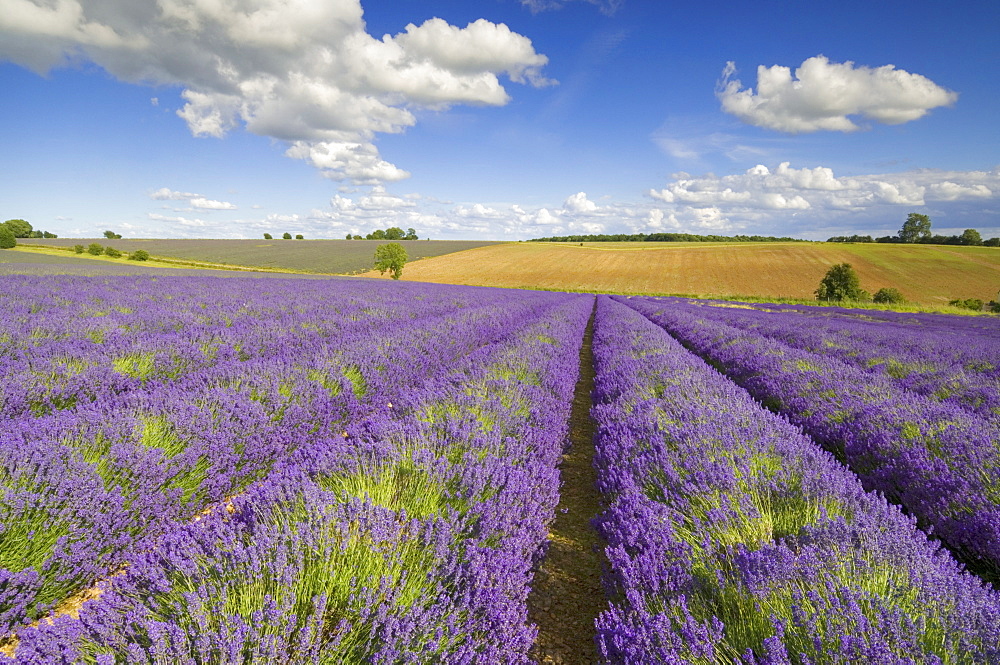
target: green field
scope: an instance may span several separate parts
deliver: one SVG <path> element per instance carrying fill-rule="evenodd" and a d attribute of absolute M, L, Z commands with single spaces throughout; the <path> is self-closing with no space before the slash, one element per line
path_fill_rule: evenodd
<path fill-rule="evenodd" d="M 70 248 L 78 244 L 86 246 L 95 242 L 104 246 L 111 246 L 126 253 L 144 249 L 155 258 L 166 257 L 190 262 L 325 274 L 353 274 L 372 269 L 375 247 L 388 241 L 306 240 L 165 239 L 123 240 L 61 238 L 21 242 L 19 246 L 34 246 Z M 450 241 L 419 240 L 415 241 L 399 241 L 406 249 L 410 261 L 501 243 L 489 241 Z"/>

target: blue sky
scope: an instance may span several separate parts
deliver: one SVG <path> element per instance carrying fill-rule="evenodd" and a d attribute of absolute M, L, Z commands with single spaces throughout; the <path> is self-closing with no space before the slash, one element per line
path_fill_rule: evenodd
<path fill-rule="evenodd" d="M 20 218 L 65 237 L 96 237 L 108 228 L 129 237 L 260 237 L 264 231 L 333 238 L 393 226 L 416 229 L 420 237 L 510 240 L 564 234 L 678 231 L 695 233 L 788 235 L 812 239 L 852 233 L 894 234 L 911 211 L 930 215 L 937 233 L 976 228 L 986 237 L 1000 234 L 1000 89 L 994 77 L 1000 63 L 1000 5 L 994 2 L 677 3 L 631 0 L 489 0 L 485 2 L 410 0 L 0 0 L 0 138 L 7 157 L 0 185 L 0 218 Z"/>

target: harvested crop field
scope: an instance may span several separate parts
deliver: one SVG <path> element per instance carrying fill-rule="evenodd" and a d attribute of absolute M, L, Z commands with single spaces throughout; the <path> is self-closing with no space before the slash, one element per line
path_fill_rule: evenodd
<path fill-rule="evenodd" d="M 104 246 L 111 246 L 126 253 L 144 249 L 154 257 L 166 257 L 196 262 L 330 274 L 347 274 L 365 271 L 372 267 L 375 247 L 388 241 L 306 240 L 188 239 L 110 240 L 102 238 L 94 239 L 60 238 L 41 241 L 38 245 L 66 248 L 79 244 L 86 246 L 95 242 Z M 486 246 L 498 244 L 490 241 L 450 241 L 419 240 L 415 241 L 399 241 L 406 249 L 410 261 Z"/>
<path fill-rule="evenodd" d="M 503 287 L 629 293 L 664 293 L 726 296 L 810 298 L 829 266 L 843 262 L 851 263 L 861 278 L 862 287 L 873 293 L 883 287 L 896 287 L 914 304 L 941 305 L 956 297 L 992 299 L 1000 285 L 1000 249 L 983 247 L 912 245 L 807 243 L 628 243 L 622 248 L 619 243 L 520 243 L 490 246 L 434 258 L 405 267 L 404 280 Z M 378 273 L 368 272 L 364 276 L 379 277 Z"/>

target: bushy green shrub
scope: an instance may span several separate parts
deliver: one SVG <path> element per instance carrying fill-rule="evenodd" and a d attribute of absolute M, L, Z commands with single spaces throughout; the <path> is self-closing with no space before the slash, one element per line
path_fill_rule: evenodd
<path fill-rule="evenodd" d="M 101 255 L 104 251 L 103 246 L 97 243 L 92 243 L 87 247 L 87 252 L 92 255 L 97 256 Z"/>
<path fill-rule="evenodd" d="M 73 249 L 76 254 L 81 254 L 85 252 L 85 247 L 81 244 L 76 244 Z"/>
<path fill-rule="evenodd" d="M 273 236 L 269 233 L 265 233 L 264 232 L 263 237 L 265 240 L 272 240 L 273 238 Z"/>
<path fill-rule="evenodd" d="M 12 248 L 16 246 L 17 242 L 14 234 L 7 226 L 0 224 L 0 249 Z"/>
<path fill-rule="evenodd" d="M 107 256 L 113 258 L 119 258 L 122 256 L 122 252 L 119 250 L 109 246 L 105 248 L 104 253 Z"/>
<path fill-rule="evenodd" d="M 905 302 L 905 298 L 897 288 L 887 287 L 878 290 L 873 297 L 873 302 L 883 304 L 900 304 Z"/>
<path fill-rule="evenodd" d="M 301 234 L 297 234 L 296 236 L 295 234 L 295 239 L 300 240 L 304 239 L 304 236 Z"/>
<path fill-rule="evenodd" d="M 150 257 L 149 253 L 146 250 L 140 249 L 130 253 L 128 259 L 136 261 L 147 261 Z"/>
<path fill-rule="evenodd" d="M 972 298 L 960 299 L 960 298 L 949 301 L 949 305 L 965 309 L 976 311 L 981 311 L 983 307 L 983 301 L 980 299 Z"/>
<path fill-rule="evenodd" d="M 285 239 L 292 239 L 292 234 L 288 232 L 284 232 L 282 238 Z"/>

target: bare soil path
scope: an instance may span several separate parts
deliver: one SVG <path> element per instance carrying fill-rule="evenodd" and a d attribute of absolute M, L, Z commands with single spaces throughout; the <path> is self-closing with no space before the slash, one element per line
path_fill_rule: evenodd
<path fill-rule="evenodd" d="M 594 428 L 590 413 L 594 374 L 591 344 L 593 325 L 593 314 L 586 330 L 580 356 L 580 376 L 576 386 L 570 421 L 570 446 L 560 466 L 562 484 L 560 501 L 550 533 L 549 551 L 535 578 L 529 601 L 529 619 L 540 627 L 532 655 L 535 662 L 552 665 L 562 664 L 583 665 L 600 662 L 595 643 L 595 618 L 607 606 L 601 581 L 604 542 L 589 522 L 601 509 L 592 460 L 594 452 L 593 438 Z"/>

